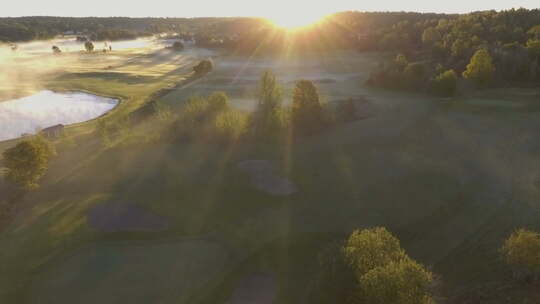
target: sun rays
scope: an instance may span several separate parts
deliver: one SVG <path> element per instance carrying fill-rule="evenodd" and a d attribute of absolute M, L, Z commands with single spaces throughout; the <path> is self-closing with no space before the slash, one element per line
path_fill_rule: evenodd
<path fill-rule="evenodd" d="M 325 15 L 318 14 L 314 13 L 313 14 L 307 13 L 298 14 L 296 11 L 283 11 L 278 14 L 266 18 L 275 26 L 279 28 L 291 31 L 308 28 L 322 21 L 326 18 Z"/>

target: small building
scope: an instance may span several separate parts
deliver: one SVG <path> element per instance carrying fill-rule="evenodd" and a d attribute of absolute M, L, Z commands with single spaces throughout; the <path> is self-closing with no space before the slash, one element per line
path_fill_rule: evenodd
<path fill-rule="evenodd" d="M 64 129 L 64 125 L 63 124 L 59 124 L 43 129 L 41 132 L 41 134 L 47 138 L 52 139 L 60 137 L 63 133 Z"/>

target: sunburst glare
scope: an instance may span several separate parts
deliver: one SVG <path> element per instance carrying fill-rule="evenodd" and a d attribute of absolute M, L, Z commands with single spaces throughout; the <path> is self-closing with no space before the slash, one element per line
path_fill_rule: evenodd
<path fill-rule="evenodd" d="M 296 12 L 290 11 L 289 13 L 283 12 L 278 15 L 268 17 L 268 20 L 278 27 L 289 30 L 295 30 L 308 27 L 322 21 L 325 17 L 325 15 L 317 14 L 297 14 Z"/>

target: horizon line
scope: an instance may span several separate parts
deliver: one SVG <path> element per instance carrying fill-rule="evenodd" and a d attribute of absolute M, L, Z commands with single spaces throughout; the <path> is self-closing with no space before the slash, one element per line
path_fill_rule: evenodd
<path fill-rule="evenodd" d="M 107 16 L 85 15 L 12 15 L 10 16 L 0 16 L 0 18 L 21 18 L 42 17 L 65 18 L 134 18 L 142 19 L 149 18 L 192 19 L 217 18 L 245 18 L 264 19 L 268 19 L 268 17 L 252 15 L 242 15 L 232 16 L 234 15 L 226 16 L 207 16 L 203 15 L 197 16 L 159 16 L 153 15 L 145 16 L 111 15 Z M 498 12 L 505 11 L 522 9 L 533 10 L 540 10 L 540 8 L 528 8 L 521 6 L 518 7 L 486 9 L 458 12 L 446 12 L 424 11 L 393 10 L 345 10 L 334 12 L 330 12 L 324 16 L 329 16 L 335 14 L 348 12 L 371 13 L 411 13 L 426 14 L 449 15 L 464 15 L 474 13 L 494 11 Z"/>

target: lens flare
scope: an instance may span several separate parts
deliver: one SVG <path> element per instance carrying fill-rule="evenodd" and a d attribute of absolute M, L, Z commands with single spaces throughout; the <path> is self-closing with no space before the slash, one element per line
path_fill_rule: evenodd
<path fill-rule="evenodd" d="M 311 26 L 323 20 L 325 16 L 324 15 L 308 14 L 298 14 L 291 12 L 290 14 L 284 13 L 274 16 L 268 18 L 275 26 L 286 29 L 292 30 L 304 28 Z"/>

